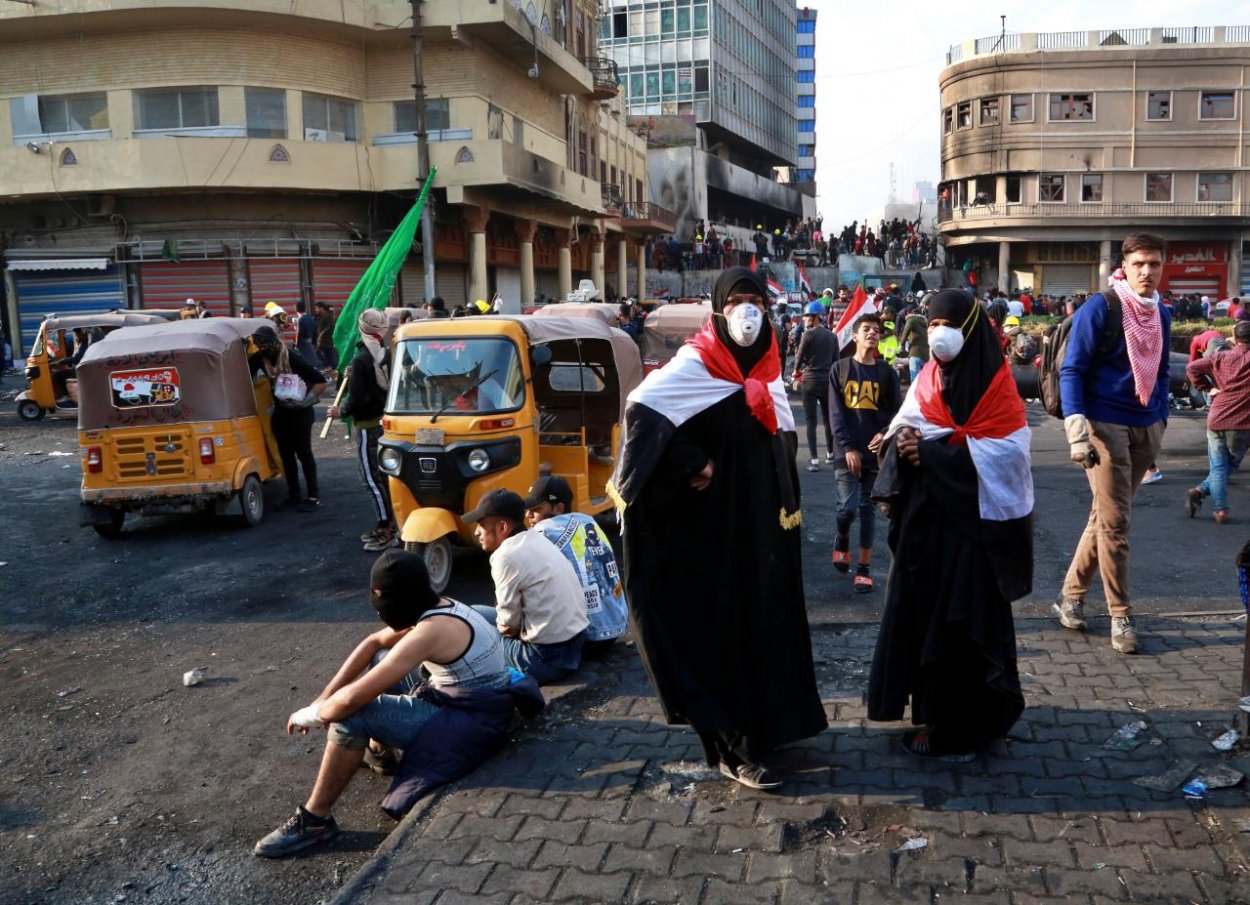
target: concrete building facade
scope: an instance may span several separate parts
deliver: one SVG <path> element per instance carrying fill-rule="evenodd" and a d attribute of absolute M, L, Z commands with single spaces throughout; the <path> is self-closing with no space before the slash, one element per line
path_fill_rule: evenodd
<path fill-rule="evenodd" d="M 817 11 L 803 6 L 798 11 L 796 26 L 796 153 L 795 166 L 790 172 L 791 181 L 811 195 L 815 195 L 817 145 L 816 112 L 816 77 L 815 64 Z"/>
<path fill-rule="evenodd" d="M 94 0 L 64 12 L 52 4 L 0 6 L 0 247 L 4 254 L 8 329 L 28 336 L 51 305 L 164 307 L 195 295 L 223 314 L 269 300 L 341 303 L 418 190 L 411 5 L 401 0 L 205 0 L 194 5 L 133 0 Z M 590 0 L 545 0 L 522 4 L 489 0 L 425 0 L 421 5 L 424 85 L 434 190 L 436 291 L 452 303 L 499 294 L 513 308 L 544 295 L 560 297 L 585 276 L 625 294 L 637 291 L 647 236 L 671 226 L 671 218 L 648 203 L 645 141 L 629 129 L 614 70 L 595 55 L 596 4 Z M 423 248 L 415 248 L 397 286 L 397 301 L 421 301 Z"/>
<path fill-rule="evenodd" d="M 778 182 L 776 168 L 794 166 L 797 153 L 795 106 L 795 43 L 797 11 L 791 0 L 666 0 L 661 2 L 603 0 L 599 25 L 599 52 L 617 65 L 631 123 L 650 143 L 651 199 L 676 213 L 678 238 L 692 240 L 699 220 L 714 225 L 743 249 L 757 222 L 779 228 L 785 220 L 804 215 L 803 197 L 795 188 Z"/>
<path fill-rule="evenodd" d="M 1159 233 L 1169 242 L 1162 288 L 1222 297 L 1250 291 L 1243 261 L 1250 235 L 1246 227 L 1250 198 L 1245 70 L 1250 61 L 1250 25 L 1187 28 L 1137 28 L 991 36 L 951 47 L 940 81 L 942 112 L 942 179 L 939 188 L 939 230 L 947 246 L 948 266 L 958 268 L 965 259 L 978 271 L 982 285 L 1066 295 L 1104 287 L 1124 234 L 1138 229 Z"/>

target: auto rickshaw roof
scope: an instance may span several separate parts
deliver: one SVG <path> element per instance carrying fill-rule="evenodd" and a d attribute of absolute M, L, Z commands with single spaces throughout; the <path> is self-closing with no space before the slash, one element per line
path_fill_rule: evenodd
<path fill-rule="evenodd" d="M 431 336 L 486 336 L 492 325 L 514 324 L 521 329 L 532 346 L 564 340 L 588 339 L 608 341 L 612 350 L 620 387 L 620 411 L 623 416 L 627 396 L 641 381 L 643 376 L 641 360 L 637 344 L 630 336 L 618 328 L 609 326 L 596 316 L 576 316 L 570 317 L 523 315 L 480 315 L 462 318 L 428 319 L 403 325 L 396 333 L 397 340 Z"/>
<path fill-rule="evenodd" d="M 144 311 L 122 310 L 113 310 L 104 312 L 70 314 L 66 315 L 51 314 L 45 318 L 43 324 L 46 330 L 50 332 L 65 330 L 92 328 L 118 328 L 165 323 L 166 319 L 159 315 Z"/>
<path fill-rule="evenodd" d="M 643 342 L 644 355 L 648 360 L 667 361 L 673 357 L 682 344 L 699 332 L 712 315 L 712 306 L 709 301 L 691 304 L 681 303 L 667 304 L 657 308 L 646 316 L 644 323 Z"/>
<path fill-rule="evenodd" d="M 233 343 L 250 335 L 263 327 L 274 328 L 271 321 L 261 318 L 238 318 L 214 317 L 210 318 L 169 321 L 159 318 L 140 329 L 125 327 L 112 333 L 102 341 L 95 344 L 87 351 L 80 365 L 106 358 L 175 350 L 197 350 L 223 352 Z"/>
<path fill-rule="evenodd" d="M 618 326 L 619 316 L 619 305 L 601 302 L 563 302 L 549 304 L 539 308 L 534 312 L 534 316 L 548 316 L 587 317 L 600 319 L 610 327 Z"/>

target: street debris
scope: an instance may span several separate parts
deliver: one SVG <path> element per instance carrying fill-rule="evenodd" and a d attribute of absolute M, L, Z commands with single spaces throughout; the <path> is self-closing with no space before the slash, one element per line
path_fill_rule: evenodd
<path fill-rule="evenodd" d="M 57 692 L 57 697 L 64 698 L 82 691 L 82 687 L 74 687 L 69 689 Z"/>
<path fill-rule="evenodd" d="M 1137 748 L 1144 740 L 1140 736 L 1148 727 L 1144 721 L 1135 721 L 1126 724 L 1119 729 L 1103 743 L 1103 748 L 1112 750 L 1127 751 Z"/>
<path fill-rule="evenodd" d="M 1240 710 L 1244 712 L 1250 712 L 1250 695 L 1239 699 L 1238 705 Z M 4 565 L 1 562 L 0 565 Z"/>
<path fill-rule="evenodd" d="M 1201 800 L 1207 791 L 1207 785 L 1199 780 L 1191 780 L 1182 787 L 1182 791 L 1187 799 L 1194 800 Z"/>
<path fill-rule="evenodd" d="M 1239 733 L 1235 730 L 1230 729 L 1212 741 L 1212 747 L 1219 751 L 1229 751 L 1236 745 L 1240 738 Z"/>
<path fill-rule="evenodd" d="M 1208 789 L 1230 788 L 1239 784 L 1245 778 L 1243 773 L 1225 764 L 1218 764 L 1210 767 L 1201 768 L 1197 773 L 1195 780 L 1201 783 Z"/>
<path fill-rule="evenodd" d="M 1155 791 L 1164 792 L 1171 792 L 1185 781 L 1198 766 L 1197 761 L 1187 760 L 1179 762 L 1163 773 L 1154 776 L 1138 777 L 1132 779 L 1133 784 Z"/>
<path fill-rule="evenodd" d="M 918 836 L 906 840 L 902 845 L 895 849 L 896 853 L 921 850 L 928 846 L 928 841 L 926 837 Z"/>
<path fill-rule="evenodd" d="M 205 678 L 208 667 L 198 667 L 184 673 L 182 679 L 184 686 L 189 687 L 199 685 Z"/>

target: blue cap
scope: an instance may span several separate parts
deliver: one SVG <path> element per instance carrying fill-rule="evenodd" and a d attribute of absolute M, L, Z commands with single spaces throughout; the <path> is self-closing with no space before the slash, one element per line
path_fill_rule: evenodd
<path fill-rule="evenodd" d="M 812 301 L 807 306 L 805 310 L 805 315 L 823 316 L 826 312 L 825 308 L 820 302 Z"/>

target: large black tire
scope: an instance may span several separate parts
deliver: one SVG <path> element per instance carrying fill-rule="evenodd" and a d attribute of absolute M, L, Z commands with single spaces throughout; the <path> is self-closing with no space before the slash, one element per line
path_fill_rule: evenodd
<path fill-rule="evenodd" d="M 432 589 L 439 594 L 443 593 L 450 582 L 453 566 L 452 552 L 449 538 L 446 536 L 430 543 L 405 542 L 405 550 L 417 553 L 423 556 L 428 570 Z"/>
<path fill-rule="evenodd" d="M 119 536 L 123 528 L 126 512 L 120 509 L 109 508 L 107 511 L 109 515 L 109 521 L 101 523 L 97 523 L 92 526 L 96 533 L 102 537 L 111 539 Z"/>
<path fill-rule="evenodd" d="M 238 494 L 243 521 L 247 527 L 255 527 L 263 520 L 265 508 L 262 483 L 255 474 L 248 474 Z"/>
<path fill-rule="evenodd" d="M 44 416 L 44 412 L 36 401 L 29 399 L 18 401 L 17 408 L 17 413 L 21 419 L 30 422 L 40 421 Z"/>

